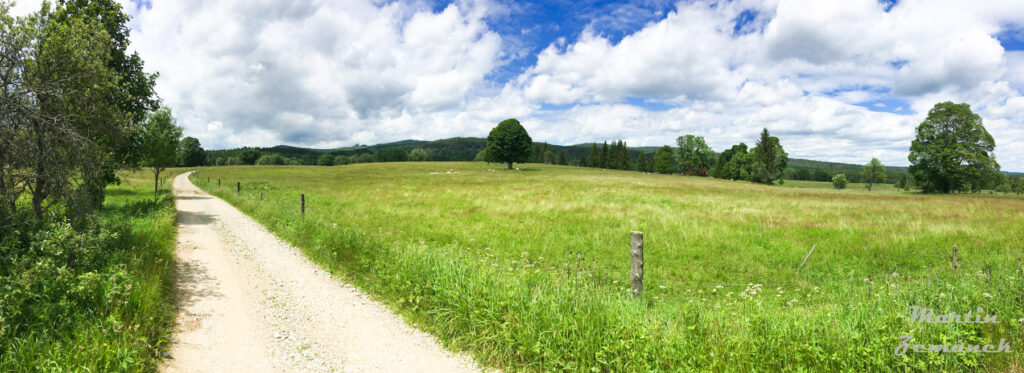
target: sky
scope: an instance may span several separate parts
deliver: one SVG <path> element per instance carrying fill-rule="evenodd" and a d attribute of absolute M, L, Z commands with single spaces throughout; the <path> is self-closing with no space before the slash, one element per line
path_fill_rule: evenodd
<path fill-rule="evenodd" d="M 564 144 L 623 139 L 631 146 L 671 145 L 682 134 L 702 135 L 716 152 L 741 142 L 752 145 L 763 127 L 779 138 L 790 157 L 862 164 L 875 156 L 888 165 L 904 166 L 915 129 L 937 102 L 968 102 L 996 140 L 996 159 L 1006 171 L 1024 171 L 1024 7 L 1017 1 L 880 0 L 590 1 L 526 1 L 198 0 L 118 0 L 132 17 L 131 47 L 145 60 L 147 71 L 158 72 L 156 92 L 175 114 L 186 135 L 198 138 L 206 149 L 280 145 L 327 148 L 413 139 L 428 140 L 460 136 L 484 137 L 500 120 L 517 117 L 535 141 Z M 23 14 L 38 9 L 38 1 L 21 0 L 13 12 Z"/>

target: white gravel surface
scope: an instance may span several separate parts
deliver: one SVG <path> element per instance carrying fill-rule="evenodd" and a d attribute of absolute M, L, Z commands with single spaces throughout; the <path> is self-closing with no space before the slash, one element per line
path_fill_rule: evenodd
<path fill-rule="evenodd" d="M 179 312 L 168 357 L 160 368 L 166 372 L 304 371 L 385 372 L 466 372 L 480 370 L 470 358 L 446 351 L 433 337 L 410 326 L 381 304 L 370 299 L 362 292 L 327 273 L 309 261 L 295 248 L 283 242 L 258 223 L 225 202 L 200 190 L 184 174 L 174 178 L 173 187 L 178 212 L 177 285 Z"/>

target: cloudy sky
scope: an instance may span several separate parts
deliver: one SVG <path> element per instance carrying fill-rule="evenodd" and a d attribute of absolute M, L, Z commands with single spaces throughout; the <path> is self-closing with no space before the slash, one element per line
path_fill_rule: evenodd
<path fill-rule="evenodd" d="M 121 0 L 133 19 L 132 43 L 151 71 L 159 72 L 157 92 L 174 111 L 186 135 L 199 138 L 206 148 L 283 144 L 324 148 L 412 139 L 483 136 L 502 119 L 517 117 L 535 140 L 561 144 L 623 139 L 630 145 L 670 145 L 678 135 L 699 134 L 718 152 L 738 142 L 752 143 L 763 126 L 779 137 L 791 157 L 858 163 L 877 157 L 889 165 L 904 165 L 914 130 L 935 103 L 949 100 L 969 103 L 995 138 L 997 159 L 1005 170 L 1024 172 L 1024 8 L 1019 1 L 873 0 L 674 2 L 657 0 L 626 2 L 557 0 L 552 2 L 297 0 Z M 38 7 L 37 1 L 21 0 L 15 11 L 24 13 Z"/>

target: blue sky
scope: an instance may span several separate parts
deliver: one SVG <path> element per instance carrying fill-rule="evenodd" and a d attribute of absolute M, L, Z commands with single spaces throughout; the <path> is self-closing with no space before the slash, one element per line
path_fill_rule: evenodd
<path fill-rule="evenodd" d="M 966 102 L 978 113 L 997 142 L 996 157 L 1005 170 L 1024 171 L 1024 10 L 1018 1 L 953 2 L 920 0 L 884 1 L 872 0 L 572 1 L 288 0 L 151 1 L 121 0 L 132 17 L 132 45 L 146 62 L 146 69 L 160 73 L 156 92 L 175 113 L 187 135 L 198 137 L 206 148 L 287 145 L 325 148 L 413 139 L 427 140 L 458 136 L 483 136 L 502 119 L 517 117 L 537 141 L 565 144 L 622 139 L 634 147 L 673 144 L 679 135 L 701 135 L 718 152 L 740 142 L 752 143 L 763 127 L 778 136 L 792 157 L 858 163 L 877 157 L 889 165 L 905 165 L 914 130 L 934 104 L 945 101 Z M 38 8 L 38 1 L 22 0 L 14 11 L 23 13 Z"/>

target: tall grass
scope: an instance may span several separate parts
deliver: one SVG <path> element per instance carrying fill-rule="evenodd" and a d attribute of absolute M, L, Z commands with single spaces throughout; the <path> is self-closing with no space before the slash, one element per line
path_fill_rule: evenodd
<path fill-rule="evenodd" d="M 17 232 L 0 243 L 0 313 L 0 372 L 33 371 L 154 371 L 174 320 L 173 298 L 175 219 L 173 200 L 166 186 L 154 201 L 151 176 L 147 171 L 121 174 L 122 184 L 109 187 L 103 208 L 91 226 L 77 231 L 58 217 L 50 217 L 37 232 Z"/>
<path fill-rule="evenodd" d="M 475 163 L 417 163 L 413 164 L 365 164 L 336 167 L 229 167 L 204 169 L 193 179 L 198 185 L 236 205 L 325 267 L 381 298 L 452 348 L 471 352 L 483 363 L 509 370 L 680 370 L 747 371 L 839 370 L 851 371 L 1018 370 L 1021 364 L 1024 278 L 1020 270 L 1024 231 L 1024 201 L 1017 199 L 782 188 L 699 178 L 533 165 L 522 171 L 503 171 Z M 1006 337 L 1015 352 L 995 354 L 893 354 L 901 335 L 914 335 L 914 343 L 996 343 Z M 911 324 L 908 309 L 912 304 L 960 314 L 981 307 L 1000 318 L 1000 324 Z M 646 298 L 634 301 L 628 289 L 628 231 L 645 231 Z M 960 270 L 951 271 L 949 257 L 953 244 L 960 246 Z M 814 244 L 819 248 L 798 275 L 796 268 Z M 299 216 L 298 193 L 306 194 L 307 215 Z M 235 180 L 243 182 L 242 194 L 235 194 Z"/>

